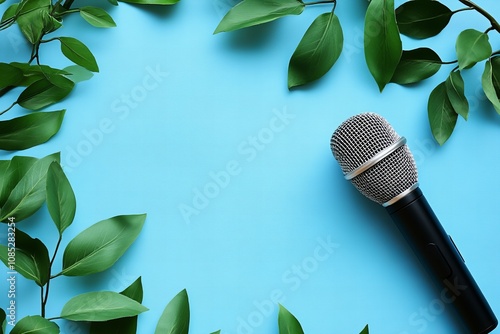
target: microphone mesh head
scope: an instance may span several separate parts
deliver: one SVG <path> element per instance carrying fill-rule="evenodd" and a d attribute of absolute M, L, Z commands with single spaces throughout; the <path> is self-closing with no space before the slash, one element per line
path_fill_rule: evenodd
<path fill-rule="evenodd" d="M 374 113 L 364 113 L 352 117 L 341 124 L 333 134 L 331 141 L 331 148 L 334 156 L 340 165 L 344 175 L 356 169 L 380 152 L 395 143 L 401 138 L 384 118 Z M 418 182 L 417 169 L 412 155 L 407 146 L 403 145 L 382 159 L 373 166 L 350 180 L 353 184 L 363 195 L 380 204 L 388 202 L 409 189 Z"/>

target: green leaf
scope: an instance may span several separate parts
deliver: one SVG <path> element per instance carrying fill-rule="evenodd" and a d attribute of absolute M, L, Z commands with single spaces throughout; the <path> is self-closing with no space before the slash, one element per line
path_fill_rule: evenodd
<path fill-rule="evenodd" d="M 5 203 L 0 210 L 0 222 L 10 217 L 14 217 L 17 223 L 18 222 L 34 214 L 42 205 L 44 203 L 46 194 L 45 187 L 47 171 L 50 164 L 54 161 L 60 161 L 60 153 L 56 153 L 35 161 L 27 172 L 23 176 L 11 191 Z"/>
<path fill-rule="evenodd" d="M 59 131 L 65 114 L 65 110 L 59 110 L 61 111 L 47 112 L 36 112 L 7 121 L 0 121 L 0 149 L 5 150 L 22 150 L 45 143 Z"/>
<path fill-rule="evenodd" d="M 472 67 L 477 63 L 488 58 L 492 53 L 492 48 L 487 34 L 473 29 L 468 29 L 461 32 L 458 37 L 456 43 L 456 51 L 460 70 Z"/>
<path fill-rule="evenodd" d="M 16 18 L 15 17 L 18 11 L 19 5 L 19 3 L 15 3 L 11 5 L 7 8 L 7 9 L 3 14 L 1 20 L 2 23 L 10 19 Z M 7 25 L 4 29 L 12 25 L 15 22 L 11 22 L 13 23 Z"/>
<path fill-rule="evenodd" d="M 223 18 L 215 30 L 214 34 L 236 30 L 265 23 L 269 22 L 288 15 L 298 15 L 302 13 L 306 5 L 300 0 L 244 0 L 232 8 Z"/>
<path fill-rule="evenodd" d="M 343 46 L 343 32 L 338 17 L 332 12 L 322 14 L 316 18 L 306 32 L 291 58 L 288 71 L 288 87 L 290 88 L 309 83 L 320 78 L 328 72 L 340 56 Z"/>
<path fill-rule="evenodd" d="M 47 202 L 48 211 L 58 230 L 60 235 L 62 235 L 65 229 L 72 224 L 76 210 L 76 199 L 72 188 L 59 163 L 53 162 L 49 167 L 47 174 L 46 186 Z"/>
<path fill-rule="evenodd" d="M 438 34 L 447 26 L 453 13 L 449 8 L 438 1 L 407 1 L 396 9 L 396 19 L 401 34 L 414 38 L 419 39 L 429 38 Z"/>
<path fill-rule="evenodd" d="M 388 82 L 389 83 L 399 63 L 402 53 L 402 44 L 396 22 L 394 8 L 394 0 L 372 0 L 369 5 L 366 14 L 364 32 L 364 46 L 366 62 L 373 77 L 376 81 L 381 92 Z"/>
<path fill-rule="evenodd" d="M 118 6 L 118 1 L 116 0 L 108 0 L 109 3 L 115 6 Z"/>
<path fill-rule="evenodd" d="M 212 332 L 211 334 L 220 334 L 221 332 L 221 330 L 217 330 L 219 331 Z"/>
<path fill-rule="evenodd" d="M 449 139 L 455 127 L 457 121 L 458 115 L 454 110 L 452 105 L 448 97 L 445 82 L 442 82 L 431 92 L 428 103 L 428 115 L 431 128 L 434 137 L 439 144 L 442 145 Z"/>
<path fill-rule="evenodd" d="M 427 48 L 412 49 L 414 50 L 403 51 L 401 58 L 391 80 L 391 82 L 403 85 L 416 83 L 432 76 L 439 71 L 441 64 L 441 60 L 438 54 L 431 49 Z"/>
<path fill-rule="evenodd" d="M 53 68 L 46 65 L 32 65 L 25 63 L 13 62 L 9 64 L 19 69 L 23 72 L 23 79 L 17 84 L 20 86 L 28 86 L 37 81 L 44 79 L 51 81 L 54 77 L 72 74 L 66 71 Z"/>
<path fill-rule="evenodd" d="M 486 96 L 492 104 L 496 111 L 500 114 L 500 58 L 496 57 L 489 60 L 485 63 L 485 68 L 482 77 L 482 86 Z"/>
<path fill-rule="evenodd" d="M 77 296 L 68 301 L 64 306 L 61 312 L 61 317 L 67 320 L 76 321 L 107 321 L 109 320 L 135 316 L 148 310 L 148 309 L 136 301 L 119 293 L 106 291 L 96 292 L 85 293 Z"/>
<path fill-rule="evenodd" d="M 74 82 L 61 75 L 54 75 L 49 77 L 41 79 L 32 83 L 22 92 L 18 98 L 17 103 L 24 108 L 32 110 L 39 110 L 58 102 L 66 97 L 71 92 L 74 87 Z"/>
<path fill-rule="evenodd" d="M 49 276 L 50 261 L 48 251 L 45 245 L 38 239 L 33 239 L 27 234 L 16 228 L 15 235 L 15 264 L 10 267 L 9 260 L 9 254 L 12 250 L 8 244 L 8 246 L 0 245 L 0 260 L 11 270 L 15 270 L 26 278 L 34 281 L 38 286 L 43 286 L 48 282 Z"/>
<path fill-rule="evenodd" d="M 188 298 L 187 291 L 184 289 L 175 296 L 168 304 L 162 314 L 156 327 L 155 334 L 162 334 L 166 333 L 173 334 L 188 334 L 189 329 L 190 315 L 189 301 Z"/>
<path fill-rule="evenodd" d="M 67 77 L 75 83 L 77 83 L 91 79 L 93 77 L 93 73 L 85 68 L 78 65 L 74 65 L 64 68 L 64 71 L 68 72 Z"/>
<path fill-rule="evenodd" d="M 69 242 L 64 252 L 63 259 L 63 270 L 61 274 L 68 276 L 82 276 L 104 271 L 113 265 L 119 259 L 135 240 L 142 229 L 146 216 L 147 215 L 128 215 L 118 216 L 96 223 L 82 232 Z"/>
<path fill-rule="evenodd" d="M 116 27 L 116 23 L 112 18 L 106 11 L 101 8 L 95 7 L 88 6 L 80 8 L 80 14 L 87 22 L 95 27 L 104 28 Z"/>
<path fill-rule="evenodd" d="M 279 331 L 280 334 L 304 334 L 303 330 L 299 322 L 292 313 L 289 312 L 285 307 L 280 304 L 279 309 L 278 319 Z"/>
<path fill-rule="evenodd" d="M 136 334 L 137 328 L 137 316 L 124 318 L 111 320 L 104 322 L 92 322 L 90 329 L 90 334 L 107 334 L 111 333 L 130 334 Z M 134 300 L 139 303 L 142 303 L 143 297 L 143 291 L 142 284 L 140 276 L 138 279 L 123 291 L 119 293 Z"/>
<path fill-rule="evenodd" d="M 56 334 L 60 333 L 58 325 L 53 322 L 46 319 L 40 316 L 27 316 L 19 321 L 14 327 L 9 334 Z"/>
<path fill-rule="evenodd" d="M 143 5 L 172 5 L 177 3 L 181 0 L 118 0 L 121 2 L 136 4 Z M 109 0 L 107 1 L 111 1 L 113 0 Z"/>
<path fill-rule="evenodd" d="M 44 32 L 48 32 L 51 28 L 45 26 L 47 23 L 47 16 L 50 16 L 49 9 L 51 6 L 51 0 L 22 0 L 18 8 L 16 23 L 17 23 L 20 29 L 23 34 L 32 45 L 37 44 L 40 40 Z"/>
<path fill-rule="evenodd" d="M 360 334 L 369 334 L 369 327 L 367 324 Z"/>
<path fill-rule="evenodd" d="M 0 208 L 3 207 L 9 196 L 11 192 L 32 166 L 38 159 L 31 157 L 16 156 L 9 160 L 4 160 L 0 161 Z"/>
<path fill-rule="evenodd" d="M 11 65 L 4 63 L 0 63 L 0 73 L 3 73 L 0 77 L 0 89 L 2 89 L 6 87 L 13 86 L 17 85 L 23 78 L 23 73 L 17 68 Z"/>
<path fill-rule="evenodd" d="M 59 37 L 61 44 L 61 51 L 68 59 L 72 61 L 76 64 L 81 66 L 93 72 L 100 72 L 96 61 L 93 55 L 86 45 L 80 41 L 74 38 L 70 37 Z"/>
<path fill-rule="evenodd" d="M 465 95 L 465 86 L 464 81 L 459 71 L 452 71 L 449 76 L 445 82 L 447 94 L 451 104 L 456 113 L 460 115 L 466 120 L 468 119 L 469 105 L 467 99 Z"/>

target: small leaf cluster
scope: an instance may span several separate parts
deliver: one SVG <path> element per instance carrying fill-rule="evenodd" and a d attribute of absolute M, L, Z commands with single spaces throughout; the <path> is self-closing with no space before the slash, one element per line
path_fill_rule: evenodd
<path fill-rule="evenodd" d="M 119 259 L 137 238 L 144 224 L 146 215 L 121 215 L 98 222 L 80 233 L 69 242 L 64 250 L 62 261 L 62 270 L 58 273 L 53 273 L 53 266 L 62 241 L 64 231 L 72 225 L 76 212 L 76 198 L 69 182 L 60 165 L 60 157 L 58 153 L 41 158 L 15 156 L 10 160 L 0 160 L 0 221 L 7 223 L 10 231 L 6 245 L 0 245 L 0 260 L 12 271 L 17 272 L 40 287 L 40 315 L 25 317 L 15 324 L 10 333 L 25 333 L 37 329 L 44 328 L 44 333 L 59 333 L 59 326 L 53 321 L 60 318 L 75 321 L 105 321 L 127 317 L 133 317 L 147 310 L 140 302 L 134 293 L 131 298 L 125 292 L 121 294 L 109 291 L 87 293 L 74 297 L 67 302 L 58 316 L 47 319 L 45 313 L 52 281 L 60 276 L 85 276 L 107 270 Z M 46 246 L 40 239 L 32 237 L 18 228 L 18 223 L 31 216 L 45 204 L 59 235 L 58 241 L 51 257 Z M 126 291 L 137 290 L 138 281 Z"/>
<path fill-rule="evenodd" d="M 429 121 L 434 138 L 441 146 L 450 137 L 459 115 L 468 119 L 469 106 L 465 92 L 465 85 L 461 73 L 486 59 L 482 82 L 483 90 L 497 112 L 500 113 L 500 59 L 500 51 L 493 51 L 489 41 L 488 33 L 495 32 L 500 33 L 500 24 L 487 11 L 468 0 L 460 0 L 466 7 L 453 11 L 437 0 L 429 0 L 407 1 L 395 9 L 394 0 L 371 0 L 366 10 L 364 33 L 364 48 L 366 64 L 381 93 L 388 83 L 404 85 L 415 84 L 432 76 L 440 70 L 442 65 L 457 64 L 446 80 L 435 88 L 430 95 L 428 106 Z M 290 15 L 300 15 L 307 6 L 329 3 L 333 5 L 331 11 L 320 15 L 315 19 L 305 33 L 290 60 L 288 70 L 288 87 L 292 88 L 310 83 L 324 76 L 338 60 L 343 48 L 343 32 L 339 19 L 335 14 L 337 0 L 327 0 L 307 2 L 300 0 L 244 0 L 231 9 L 223 18 L 214 33 L 231 31 L 268 22 Z M 404 51 L 401 35 L 405 35 L 415 39 L 425 39 L 436 36 L 446 27 L 454 15 L 464 11 L 475 11 L 487 19 L 490 25 L 484 32 L 471 29 L 465 30 L 458 35 L 455 45 L 457 60 L 444 62 L 434 50 L 424 47 Z"/>
<path fill-rule="evenodd" d="M 7 224 L 9 231 L 6 245 L 0 245 L 0 259 L 10 271 L 18 273 L 28 280 L 34 282 L 40 289 L 40 314 L 27 316 L 16 322 L 7 317 L 4 309 L 0 308 L 0 334 L 6 333 L 7 322 L 13 326 L 10 334 L 31 333 L 56 334 L 61 332 L 56 320 L 63 319 L 70 321 L 90 323 L 90 334 L 107 334 L 111 333 L 132 334 L 137 333 L 137 321 L 138 315 L 148 310 L 142 303 L 143 297 L 143 289 L 141 276 L 122 292 L 104 291 L 88 292 L 73 297 L 66 302 L 59 315 L 48 317 L 46 311 L 50 288 L 56 278 L 62 276 L 86 276 L 102 272 L 110 268 L 119 260 L 140 234 L 146 219 L 146 214 L 120 215 L 97 222 L 75 236 L 65 247 L 62 258 L 62 269 L 57 273 L 52 272 L 63 238 L 63 234 L 73 223 L 76 213 L 76 197 L 70 183 L 61 166 L 59 152 L 40 159 L 32 157 L 16 156 L 9 160 L 0 160 L 0 222 Z M 188 296 L 186 290 L 181 290 L 167 305 L 157 324 L 155 334 L 171 333 L 176 334 L 187 334 L 189 329 L 190 313 Z M 18 223 L 30 217 L 45 204 L 59 236 L 52 255 L 50 255 L 47 247 L 40 239 L 32 237 L 18 228 Z"/>
<path fill-rule="evenodd" d="M 459 115 L 467 121 L 469 114 L 469 103 L 465 91 L 465 84 L 462 73 L 479 63 L 485 61 L 482 79 L 483 90 L 496 111 L 500 113 L 500 87 L 496 81 L 500 74 L 500 55 L 498 51 L 494 52 L 490 43 L 488 33 L 495 31 L 500 34 L 500 25 L 491 15 L 475 4 L 467 0 L 460 0 L 468 7 L 453 11 L 439 1 L 414 1 L 406 2 L 396 9 L 396 18 L 401 33 L 411 38 L 418 39 L 425 39 L 433 37 L 440 33 L 448 24 L 454 14 L 464 11 L 476 10 L 489 20 L 490 26 L 483 32 L 473 29 L 467 29 L 459 33 L 455 42 L 456 60 L 443 62 L 437 53 L 429 48 L 421 48 L 413 50 L 403 50 L 401 59 L 397 66 L 391 82 L 402 84 L 410 84 L 418 82 L 432 76 L 439 71 L 442 64 L 456 64 L 449 74 L 446 80 L 438 84 L 430 94 L 428 102 L 428 116 L 433 135 L 437 142 L 442 145 L 449 139 L 456 125 Z"/>
<path fill-rule="evenodd" d="M 116 27 L 115 21 L 104 9 L 92 6 L 84 6 L 80 8 L 72 8 L 73 0 L 58 0 L 54 2 L 50 0 L 22 0 L 12 4 L 4 11 L 0 21 L 0 31 L 17 25 L 31 49 L 31 55 L 29 60 L 25 62 L 20 61 L 8 63 L 0 62 L 0 98 L 12 90 L 20 88 L 21 90 L 16 100 L 0 113 L 2 115 L 17 105 L 29 111 L 26 115 L 0 122 L 0 149 L 9 151 L 22 150 L 45 143 L 59 131 L 65 114 L 65 110 L 51 111 L 41 111 L 63 100 L 73 91 L 77 83 L 91 78 L 94 72 L 99 72 L 99 67 L 93 54 L 83 42 L 73 37 L 67 36 L 55 36 L 62 26 L 65 17 L 77 12 L 91 27 L 102 28 Z M 61 52 L 73 65 L 60 69 L 43 64 L 41 52 L 43 45 L 49 43 L 59 43 Z M 122 0 L 131 3 L 150 5 L 170 5 L 176 3 L 180 0 Z M 108 0 L 114 5 L 118 5 L 117 0 Z"/>

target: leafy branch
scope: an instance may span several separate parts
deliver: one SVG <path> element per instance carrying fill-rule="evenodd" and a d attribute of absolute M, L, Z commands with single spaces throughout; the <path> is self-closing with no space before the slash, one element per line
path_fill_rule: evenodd
<path fill-rule="evenodd" d="M 428 110 L 429 122 L 434 137 L 439 144 L 444 144 L 450 137 L 455 127 L 458 117 L 468 118 L 469 106 L 461 73 L 486 60 L 482 80 L 483 90 L 496 111 L 500 114 L 500 52 L 491 50 L 488 34 L 492 32 L 500 33 L 500 25 L 494 17 L 481 7 L 469 0 L 457 0 L 467 7 L 453 11 L 439 1 L 407 1 L 395 9 L 394 0 L 371 0 L 365 14 L 364 47 L 366 64 L 381 93 L 389 82 L 401 85 L 414 84 L 433 76 L 440 70 L 442 65 L 459 65 L 451 70 L 447 80 L 438 85 L 429 95 Z M 290 59 L 288 71 L 288 85 L 289 89 L 308 84 L 324 76 L 338 60 L 343 48 L 343 33 L 339 18 L 334 14 L 338 1 L 320 1 L 305 3 L 301 0 L 243 0 L 226 13 L 214 33 L 227 32 L 261 24 L 290 15 L 300 15 L 308 5 L 329 3 L 333 4 L 332 10 L 318 16 L 308 28 Z M 415 39 L 426 39 L 438 35 L 448 24 L 453 16 L 463 12 L 475 12 L 487 19 L 490 25 L 483 33 L 469 28 L 458 35 L 455 45 L 457 60 L 443 61 L 435 51 L 426 47 L 409 50 L 404 50 L 400 34 Z"/>
<path fill-rule="evenodd" d="M 8 107 L 0 111 L 0 117 L 16 106 L 35 112 L 23 116 L 0 122 L 0 149 L 9 151 L 26 149 L 44 143 L 54 136 L 60 129 L 64 116 L 64 110 L 56 112 L 41 112 L 46 108 L 65 99 L 73 90 L 77 83 L 91 78 L 94 73 L 99 72 L 99 68 L 95 57 L 86 45 L 76 38 L 65 36 L 53 36 L 63 25 L 63 17 L 77 12 L 91 26 L 97 28 L 111 28 L 116 26 L 115 21 L 104 9 L 92 6 L 86 6 L 79 8 L 72 8 L 74 0 L 58 0 L 54 2 L 50 0 L 22 0 L 9 6 L 4 12 L 0 22 L 0 32 L 17 24 L 27 43 L 31 46 L 31 53 L 29 59 L 24 62 L 0 63 L 0 98 L 4 97 L 7 93 L 17 88 L 24 88 L 15 101 L 9 102 Z M 61 69 L 57 69 L 42 64 L 41 45 L 53 42 L 59 42 L 62 54 L 75 65 Z M 146 5 L 171 5 L 176 3 L 180 0 L 121 0 L 125 2 Z M 107 0 L 114 5 L 118 5 L 117 0 Z"/>

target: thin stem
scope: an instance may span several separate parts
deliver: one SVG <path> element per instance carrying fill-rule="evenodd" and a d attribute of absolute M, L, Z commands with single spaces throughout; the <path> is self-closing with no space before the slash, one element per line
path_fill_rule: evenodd
<path fill-rule="evenodd" d="M 44 291 L 43 287 L 44 286 L 40 287 L 41 291 L 41 316 L 44 317 L 45 317 L 45 313 L 44 296 Z"/>
<path fill-rule="evenodd" d="M 79 13 L 80 11 L 80 9 L 68 9 L 70 10 L 65 10 L 65 11 L 61 13 L 58 13 L 57 17 L 58 15 L 58 17 L 62 16 L 66 14 L 75 13 Z"/>
<path fill-rule="evenodd" d="M 491 27 L 490 27 L 486 30 L 485 30 L 484 34 L 486 34 L 491 31 L 495 30 L 493 26 Z"/>
<path fill-rule="evenodd" d="M 75 0 L 66 0 L 62 6 L 67 10 L 69 10 L 71 7 L 74 1 Z"/>
<path fill-rule="evenodd" d="M 7 28 L 13 24 L 14 22 L 14 18 L 10 18 L 0 23 L 0 30 L 6 29 Z"/>
<path fill-rule="evenodd" d="M 474 9 L 490 21 L 491 24 L 493 29 L 500 33 L 500 25 L 496 20 L 494 17 L 481 7 L 469 0 L 459 0 L 459 1 L 467 6 L 472 8 Z"/>
<path fill-rule="evenodd" d="M 51 321 L 55 320 L 62 319 L 62 317 L 50 317 L 52 318 L 47 318 L 48 321 Z"/>
<path fill-rule="evenodd" d="M 305 3 L 306 6 L 311 5 L 325 4 L 329 4 L 333 3 L 336 4 L 336 0 L 317 0 L 319 1 L 308 2 L 310 3 Z"/>
<path fill-rule="evenodd" d="M 474 8 L 468 7 L 464 8 L 463 8 L 453 11 L 452 14 L 454 14 L 464 11 L 474 10 Z"/>
<path fill-rule="evenodd" d="M 447 65 L 454 64 L 458 63 L 458 60 L 453 60 L 455 61 L 444 62 L 440 62 L 441 65 Z"/>
<path fill-rule="evenodd" d="M 60 40 L 59 39 L 58 37 L 53 37 L 55 38 L 51 38 L 47 40 L 40 40 L 40 43 L 48 43 L 56 40 Z"/>
<path fill-rule="evenodd" d="M 62 236 L 60 233 L 59 237 L 54 253 L 51 259 L 49 268 L 49 272 L 48 274 L 49 278 L 47 282 L 45 292 L 45 296 L 43 296 L 43 289 L 42 292 L 42 317 L 45 317 L 45 313 L 46 305 L 48 300 L 50 285 L 51 279 L 55 277 L 51 277 L 51 273 L 52 267 L 54 262 L 62 240 Z"/>
<path fill-rule="evenodd" d="M 0 112 L 0 116 L 4 114 L 13 108 L 17 103 L 17 101 L 16 101 L 14 102 L 13 102 L 11 106 L 4 110 L 5 111 Z"/>

